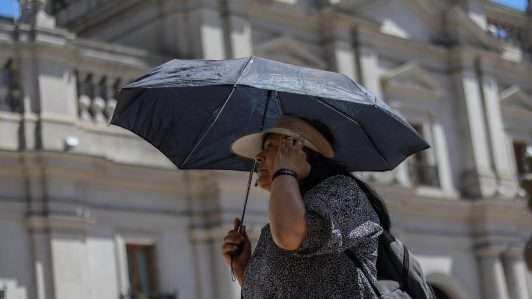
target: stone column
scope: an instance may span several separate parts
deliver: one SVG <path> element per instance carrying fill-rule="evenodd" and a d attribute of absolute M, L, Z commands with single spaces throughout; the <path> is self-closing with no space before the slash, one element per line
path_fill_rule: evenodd
<path fill-rule="evenodd" d="M 501 254 L 504 249 L 503 247 L 493 246 L 488 245 L 488 246 L 483 247 L 476 250 L 476 254 L 479 265 L 480 279 L 482 294 L 482 298 L 487 299 L 509 299 L 504 271 L 502 263 L 500 259 Z"/>
<path fill-rule="evenodd" d="M 489 66 L 481 63 L 479 72 L 481 73 L 480 79 L 483 99 L 485 109 L 486 125 L 488 133 L 493 164 L 499 183 L 499 191 L 497 195 L 510 198 L 514 196 L 518 189 L 518 183 L 511 169 L 511 155 L 506 146 L 506 135 L 502 119 L 500 103 L 498 93 L 497 81 L 491 76 Z"/>
<path fill-rule="evenodd" d="M 107 91 L 106 92 L 106 97 L 105 114 L 109 122 L 111 121 L 113 114 L 117 104 L 117 102 L 115 98 L 116 88 L 118 80 L 117 78 L 108 75 L 105 82 Z"/>
<path fill-rule="evenodd" d="M 412 182 L 410 177 L 409 170 L 408 159 L 407 159 L 393 170 L 394 172 L 394 178 L 397 183 L 402 186 L 407 187 L 412 187 Z"/>
<path fill-rule="evenodd" d="M 207 0 L 202 0 L 197 2 L 197 6 L 189 13 L 191 34 L 194 38 L 193 43 L 193 51 L 195 56 L 207 59 L 226 59 L 223 23 L 220 13 L 221 8 L 219 1 Z"/>
<path fill-rule="evenodd" d="M 94 121 L 97 123 L 105 123 L 106 121 L 105 117 L 103 113 L 106 105 L 106 103 L 104 99 L 104 95 L 102 94 L 101 85 L 103 77 L 102 75 L 93 74 L 92 80 L 92 84 L 94 92 L 94 96 L 91 104 L 90 109 L 92 113 Z"/>
<path fill-rule="evenodd" d="M 216 292 L 216 282 L 215 277 L 212 257 L 211 252 L 211 248 L 212 242 L 207 239 L 200 239 L 196 237 L 192 236 L 193 241 L 193 245 L 195 256 L 195 261 L 196 269 L 194 269 L 196 276 L 195 280 L 197 289 L 196 291 L 198 298 L 205 299 L 212 299 L 217 298 Z"/>
<path fill-rule="evenodd" d="M 84 120 L 91 120 L 91 116 L 89 112 L 89 109 L 91 105 L 92 101 L 90 96 L 91 92 L 89 86 L 90 82 L 86 82 L 90 79 L 89 74 L 78 70 L 77 73 L 78 98 L 78 103 L 79 117 Z"/>
<path fill-rule="evenodd" d="M 32 246 L 34 279 L 35 283 L 35 289 L 28 292 L 31 294 L 35 294 L 35 298 L 40 299 L 55 298 L 54 279 L 51 257 L 50 246 L 50 237 L 49 233 L 42 229 L 32 229 L 30 235 L 30 239 Z"/>
<path fill-rule="evenodd" d="M 11 78 L 5 78 L 5 73 L 4 71 L 9 60 L 9 58 L 0 57 L 0 110 L 6 110 L 10 111 L 12 109 L 7 101 L 7 97 L 9 93 L 10 89 L 10 87 L 8 83 L 11 81 Z"/>
<path fill-rule="evenodd" d="M 18 83 L 20 95 L 19 101 L 20 107 L 23 113 L 23 120 L 21 126 L 23 133 L 21 137 L 21 144 L 24 149 L 32 150 L 38 148 L 40 145 L 40 138 L 35 134 L 37 130 L 37 113 L 40 109 L 40 96 L 38 90 L 34 87 L 38 84 L 36 75 L 37 71 L 36 63 L 35 62 L 36 58 L 28 57 L 21 57 L 17 60 L 18 70 L 17 83 Z"/>
<path fill-rule="evenodd" d="M 461 151 L 463 154 L 462 159 L 462 188 L 467 195 L 478 197 L 491 197 L 495 194 L 497 182 L 491 167 L 490 150 L 487 133 L 485 126 L 484 111 L 481 94 L 479 88 L 479 82 L 475 70 L 474 64 L 470 58 L 461 61 L 460 69 L 454 75 L 454 79 L 458 90 L 456 102 L 456 110 L 460 135 L 462 146 Z M 455 59 L 461 60 L 462 57 L 456 57 Z"/>
<path fill-rule="evenodd" d="M 46 187 L 44 183 L 44 171 L 39 167 L 40 163 L 39 158 L 26 155 L 24 155 L 21 162 L 26 170 L 25 176 L 27 199 L 28 202 L 25 221 L 28 232 L 29 240 L 31 251 L 34 282 L 34 288 L 29 290 L 28 298 L 45 299 L 56 298 L 55 289 L 55 282 L 56 278 L 54 277 L 50 243 L 51 239 L 48 227 L 48 219 L 46 215 L 48 211 L 47 195 Z"/>
<path fill-rule="evenodd" d="M 356 42 L 357 46 L 356 50 L 358 59 L 359 73 L 358 80 L 365 88 L 379 98 L 385 100 L 382 97 L 382 88 L 380 78 L 378 62 L 378 56 L 373 47 L 374 34 L 373 33 L 362 28 L 358 28 L 356 34 Z"/>
<path fill-rule="evenodd" d="M 249 56 L 253 54 L 252 36 L 251 25 L 248 19 L 245 4 L 242 0 L 228 0 L 226 4 L 226 19 L 228 39 L 226 50 L 227 56 L 233 58 L 239 58 Z"/>
<path fill-rule="evenodd" d="M 456 189 L 453 183 L 448 151 L 447 145 L 447 141 L 445 135 L 443 126 L 437 122 L 432 124 L 433 146 L 436 157 L 439 178 L 441 189 L 447 193 L 451 195 L 456 195 L 457 193 Z"/>
<path fill-rule="evenodd" d="M 324 10 L 322 13 L 322 24 L 326 50 L 330 58 L 329 60 L 337 72 L 344 74 L 355 81 L 359 80 L 357 73 L 358 68 L 355 53 L 355 49 L 353 48 L 352 23 L 347 20 L 344 20 L 342 16 L 331 10 Z"/>
<path fill-rule="evenodd" d="M 508 289 L 509 297 L 511 299 L 529 299 L 528 289 L 527 284 L 527 271 L 526 266 L 524 260 L 524 248 L 520 247 L 513 247 L 503 252 L 503 263 L 506 277 L 506 281 Z"/>
<path fill-rule="evenodd" d="M 380 77 L 378 63 L 378 57 L 376 52 L 373 47 L 374 33 L 369 29 L 362 27 L 358 27 L 353 36 L 355 47 L 357 72 L 356 73 L 357 82 L 374 95 L 383 100 L 382 88 L 380 82 Z M 385 183 L 390 183 L 397 182 L 400 177 L 398 177 L 396 172 L 400 170 L 394 170 L 389 172 L 372 172 L 368 175 L 370 179 L 375 179 L 380 182 Z M 402 169 L 403 173 L 406 169 Z"/>

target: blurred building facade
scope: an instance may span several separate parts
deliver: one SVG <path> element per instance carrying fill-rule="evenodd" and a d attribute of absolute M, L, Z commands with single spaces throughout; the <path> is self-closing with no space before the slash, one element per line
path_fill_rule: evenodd
<path fill-rule="evenodd" d="M 179 0 L 38 0 L 23 2 L 20 20 L 0 20 L 0 290 L 7 299 L 133 298 L 135 294 L 148 293 L 154 298 L 239 298 L 239 288 L 219 253 L 222 238 L 241 209 L 247 175 L 233 172 L 179 171 L 150 145 L 122 129 L 106 125 L 115 107 L 114 91 L 153 67 L 172 58 L 197 58 L 220 59 L 256 55 L 285 62 L 341 72 L 359 82 L 398 111 L 430 142 L 433 148 L 410 158 L 390 173 L 361 173 L 386 200 L 392 216 L 393 231 L 419 259 L 429 282 L 434 286 L 439 298 L 532 299 L 532 275 L 527 268 L 523 252 L 532 227 L 526 200 L 532 169 L 532 12 L 522 12 L 483 0 Z M 254 189 L 246 219 L 253 241 L 257 240 L 261 227 L 267 222 L 265 193 Z"/>

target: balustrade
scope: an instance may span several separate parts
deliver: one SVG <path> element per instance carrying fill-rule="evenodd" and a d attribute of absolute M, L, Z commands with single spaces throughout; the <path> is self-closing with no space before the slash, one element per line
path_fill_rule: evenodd
<path fill-rule="evenodd" d="M 436 166 L 425 163 L 414 162 L 410 162 L 409 165 L 410 176 L 411 180 L 414 185 L 420 185 L 436 187 L 440 187 L 439 175 L 438 174 L 438 169 Z"/>
<path fill-rule="evenodd" d="M 121 86 L 121 82 L 126 82 L 129 80 L 124 80 L 120 75 L 101 75 L 89 72 L 78 70 L 77 75 L 79 118 L 83 120 L 90 121 L 97 123 L 107 123 L 110 121 L 117 104 L 115 98 L 115 94 Z"/>
<path fill-rule="evenodd" d="M 501 21 L 490 18 L 488 18 L 488 30 L 490 34 L 494 37 L 505 41 L 520 48 L 525 48 L 525 38 L 526 32 L 525 28 Z"/>

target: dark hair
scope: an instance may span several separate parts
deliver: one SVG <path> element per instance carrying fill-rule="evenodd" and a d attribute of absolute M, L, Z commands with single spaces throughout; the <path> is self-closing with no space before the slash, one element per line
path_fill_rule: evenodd
<path fill-rule="evenodd" d="M 387 209 L 383 200 L 369 184 L 357 178 L 348 171 L 346 167 L 333 159 L 329 159 L 318 153 L 310 150 L 308 152 L 308 161 L 311 166 L 311 172 L 302 182 L 300 189 L 302 195 L 324 180 L 335 175 L 343 175 L 348 176 L 354 179 L 358 185 L 365 193 L 379 219 L 381 227 L 388 232 L 391 225 Z M 335 148 L 335 141 L 334 136 L 330 130 L 322 123 L 320 121 L 300 118 L 311 125 L 319 131 L 331 144 Z"/>

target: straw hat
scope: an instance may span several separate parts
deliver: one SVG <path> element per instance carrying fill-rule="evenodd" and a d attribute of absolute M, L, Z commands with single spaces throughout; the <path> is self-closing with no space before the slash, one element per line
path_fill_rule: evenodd
<path fill-rule="evenodd" d="M 243 136 L 234 141 L 230 147 L 232 152 L 245 158 L 254 159 L 255 157 L 262 149 L 263 135 L 270 133 L 275 133 L 290 136 L 296 138 L 300 136 L 305 139 L 304 146 L 330 159 L 334 157 L 334 151 L 332 146 L 328 140 L 316 129 L 308 123 L 293 115 L 284 115 L 279 117 L 272 128 L 267 130 Z"/>

